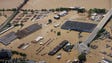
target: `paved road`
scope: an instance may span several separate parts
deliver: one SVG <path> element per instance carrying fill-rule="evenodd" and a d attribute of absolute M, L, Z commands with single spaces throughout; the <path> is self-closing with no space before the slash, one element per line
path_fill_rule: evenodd
<path fill-rule="evenodd" d="M 112 15 L 112 9 L 110 9 L 105 16 L 96 27 L 89 36 L 83 43 L 79 44 L 79 52 L 84 52 L 82 51 L 87 50 L 88 51 L 89 50 L 87 46 L 87 44 L 90 44 L 97 34 L 104 26 Z"/>

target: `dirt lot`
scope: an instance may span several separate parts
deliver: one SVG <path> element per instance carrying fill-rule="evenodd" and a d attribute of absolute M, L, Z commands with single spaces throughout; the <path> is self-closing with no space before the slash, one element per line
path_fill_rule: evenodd
<path fill-rule="evenodd" d="M 20 30 L 34 23 L 35 23 L 39 22 L 38 23 L 43 25 L 42 29 L 38 31 L 37 31 L 30 35 L 24 38 L 19 40 L 20 39 L 18 39 L 14 41 L 10 44 L 7 46 L 3 46 L 5 45 L 0 44 L 1 45 L 0 48 L 6 48 L 10 49 L 15 50 L 26 53 L 28 55 L 27 57 L 28 59 L 32 59 L 37 61 L 41 60 L 45 60 L 50 63 L 53 63 L 51 62 L 56 61 L 55 63 L 64 63 L 68 60 L 72 60 L 76 59 L 78 54 L 77 50 L 74 50 L 73 48 L 72 52 L 68 53 L 62 50 L 59 52 L 58 51 L 58 55 L 60 53 L 62 54 L 62 59 L 58 60 L 57 61 L 56 57 L 57 54 L 53 56 L 48 56 L 47 53 L 50 51 L 61 42 L 64 40 L 68 40 L 70 43 L 75 44 L 80 40 L 84 41 L 83 40 L 89 35 L 89 33 L 85 33 L 85 32 L 81 34 L 83 37 L 79 39 L 78 37 L 78 33 L 80 32 L 75 31 L 71 31 L 60 29 L 60 27 L 65 21 L 69 19 L 69 17 L 74 15 L 75 14 L 77 13 L 75 11 L 71 11 L 68 13 L 69 14 L 63 17 L 59 20 L 55 20 L 53 17 L 56 15 L 53 13 L 49 13 L 45 18 L 34 21 L 28 20 L 28 21 L 24 23 L 24 27 L 22 28 L 18 27 L 14 28 L 13 29 L 9 31 L 4 34 L 2 35 L 4 35 L 12 31 L 15 31 Z M 31 41 L 36 39 L 36 37 L 39 37 L 37 36 L 41 36 L 45 38 L 41 41 L 39 41 L 44 43 L 50 39 L 53 40 L 49 45 L 46 45 L 45 48 L 38 54 L 35 54 L 39 51 L 36 51 L 38 48 L 43 47 L 45 47 L 43 46 L 38 43 L 32 44 Z M 27 49 L 23 50 L 22 49 L 18 49 L 18 46 L 23 43 L 31 43 L 30 45 Z M 52 19 L 53 22 L 51 24 L 47 25 L 46 25 L 48 21 L 48 19 Z M 58 23 L 62 24 L 59 27 L 55 28 L 54 25 Z M 61 35 L 59 36 L 57 36 L 57 32 L 61 32 Z M 51 29 L 53 29 L 52 33 L 51 30 Z M 44 56 L 41 55 L 45 54 Z"/>
<path fill-rule="evenodd" d="M 19 4 L 23 2 L 23 0 L 0 0 L 0 9 L 4 9 L 2 8 L 7 9 L 17 8 L 17 6 L 21 5 Z"/>
<path fill-rule="evenodd" d="M 97 24 L 99 22 L 94 22 L 87 19 L 86 18 L 85 16 L 81 16 L 79 15 L 74 11 L 70 11 L 67 15 L 63 17 L 59 20 L 55 20 L 53 17 L 55 16 L 55 14 L 51 12 L 44 18 L 32 21 L 30 19 L 25 22 L 23 28 L 19 27 L 14 28 L 5 33 L 5 34 L 1 35 L 0 36 L 2 36 L 10 32 L 13 31 L 21 30 L 21 29 L 25 28 L 30 25 L 34 23 L 38 23 L 43 25 L 41 26 L 43 26 L 41 30 L 37 31 L 30 35 L 24 38 L 19 40 L 19 39 L 13 41 L 10 45 L 6 46 L 0 43 L 0 48 L 5 48 L 18 51 L 21 52 L 23 52 L 27 54 L 27 58 L 30 59 L 38 61 L 44 60 L 50 63 L 65 63 L 69 60 L 73 60 L 76 59 L 79 53 L 78 54 L 77 50 L 72 49 L 72 52 L 68 53 L 62 50 L 58 52 L 58 54 L 60 53 L 62 54 L 62 58 L 59 60 L 56 59 L 57 54 L 53 56 L 49 56 L 46 54 L 50 51 L 62 41 L 64 40 L 68 40 L 70 43 L 75 44 L 79 41 L 83 41 L 88 37 L 89 33 L 86 33 L 84 32 L 80 34 L 84 37 L 80 38 L 78 38 L 78 36 L 79 32 L 75 31 L 71 31 L 65 30 L 60 29 L 60 27 L 66 20 L 70 19 L 78 21 L 85 22 L 95 23 Z M 60 1 L 55 0 L 49 1 L 51 0 L 30 0 L 24 7 L 24 9 L 39 9 L 48 8 L 46 9 L 61 7 L 67 7 L 78 6 L 82 6 L 88 9 L 89 8 L 104 8 L 109 9 L 110 7 L 109 1 L 103 0 L 85 0 L 67 0 L 58 0 Z M 87 61 L 86 63 L 96 63 L 102 59 L 102 57 L 106 57 L 110 59 L 111 58 L 107 56 L 100 53 L 98 52 L 101 50 L 105 50 L 107 52 L 111 52 L 111 50 L 109 49 L 105 49 L 104 44 L 108 44 L 112 44 L 111 42 L 109 43 L 107 41 L 107 39 L 103 40 L 99 40 L 95 42 L 93 42 L 93 44 L 97 44 L 99 47 L 99 48 L 95 50 L 91 49 L 90 54 L 88 54 Z M 18 6 L 22 1 L 21 0 L 15 1 L 16 0 L 11 0 L 5 1 L 7 0 L 1 0 L 0 8 L 14 8 Z M 31 42 L 31 41 L 36 39 L 39 35 L 40 36 L 44 37 L 44 39 L 40 41 L 44 43 L 50 39 L 53 40 L 49 45 L 43 46 L 38 43 L 32 43 Z M 27 49 L 23 50 L 22 49 L 18 49 L 18 46 L 23 43 L 30 43 L 31 43 Z M 44 48 L 39 54 L 35 54 L 39 51 L 35 51 L 41 47 L 45 47 Z M 52 19 L 53 22 L 51 24 L 47 25 L 48 19 Z M 3 18 L 0 21 L 1 24 L 6 18 L 5 19 L 2 15 L 0 18 Z M 62 24 L 59 27 L 55 28 L 54 25 L 57 24 Z M 59 36 L 57 36 L 56 32 L 61 32 L 61 35 Z M 105 27 L 109 30 L 110 23 Z M 19 17 L 17 16 L 16 16 L 15 19 Z M 51 29 L 53 30 L 51 33 Z M 22 17 L 23 18 L 26 16 Z"/>
<path fill-rule="evenodd" d="M 105 8 L 108 9 L 112 7 L 112 5 L 110 4 L 110 0 L 94 0 L 94 1 L 93 0 L 52 0 L 52 1 L 51 0 L 30 0 L 27 5 L 24 6 L 24 9 L 43 9 L 46 8 L 46 9 L 50 9 L 50 8 L 58 8 L 58 7 L 73 7 L 73 6 L 81 6 L 81 7 L 84 7 L 88 9 L 88 8 Z M 112 1 L 111 2 L 112 2 Z M 100 3 L 100 4 L 99 3 Z M 110 6 L 111 5 L 111 6 Z"/>

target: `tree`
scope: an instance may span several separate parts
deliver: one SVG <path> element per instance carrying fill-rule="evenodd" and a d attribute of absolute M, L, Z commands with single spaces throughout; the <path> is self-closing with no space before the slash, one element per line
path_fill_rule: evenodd
<path fill-rule="evenodd" d="M 26 57 L 27 55 L 24 53 L 20 53 L 19 52 L 20 56 Z"/>
<path fill-rule="evenodd" d="M 47 9 L 41 9 L 41 11 L 47 11 Z"/>
<path fill-rule="evenodd" d="M 58 8 L 56 8 L 56 11 L 60 11 L 60 9 Z"/>
<path fill-rule="evenodd" d="M 92 9 L 89 9 L 88 13 L 88 17 L 90 17 L 93 12 Z"/>
<path fill-rule="evenodd" d="M 13 11 L 11 9 L 7 9 L 7 11 Z"/>
<path fill-rule="evenodd" d="M 83 7 L 82 9 L 78 9 L 78 13 L 82 13 L 86 12 L 86 11 Z"/>
<path fill-rule="evenodd" d="M 25 25 L 22 23 L 20 23 L 20 26 L 23 27 Z"/>
<path fill-rule="evenodd" d="M 18 56 L 19 52 L 15 51 L 12 51 L 11 50 L 12 54 L 17 54 Z"/>
<path fill-rule="evenodd" d="M 27 10 L 23 10 L 23 14 L 28 14 L 28 11 Z"/>
<path fill-rule="evenodd" d="M 16 11 L 17 9 L 16 8 L 12 8 L 12 11 Z"/>
<path fill-rule="evenodd" d="M 0 13 L 0 16 L 2 16 L 2 13 Z"/>
<path fill-rule="evenodd" d="M 61 32 L 57 32 L 57 36 L 60 36 L 61 34 Z"/>
<path fill-rule="evenodd" d="M 14 24 L 15 27 L 20 25 L 18 24 Z"/>
<path fill-rule="evenodd" d="M 33 12 L 31 13 L 34 14 L 34 10 L 33 9 L 29 11 Z"/>
<path fill-rule="evenodd" d="M 48 10 L 54 12 L 56 10 L 54 9 L 50 9 Z"/>
<path fill-rule="evenodd" d="M 3 10 L 3 16 L 4 14 L 5 9 L 3 7 L 2 12 Z"/>
<path fill-rule="evenodd" d="M 65 8 L 61 7 L 60 9 L 59 7 L 60 11 L 64 11 L 64 10 L 68 11 L 72 10 L 69 8 Z"/>
<path fill-rule="evenodd" d="M 99 29 L 99 31 L 94 39 L 95 40 L 99 38 L 102 34 L 102 33 L 106 31 L 103 27 L 100 31 Z"/>
<path fill-rule="evenodd" d="M 10 51 L 13 53 L 11 54 L 16 54 L 24 57 L 28 56 L 24 53 L 23 53 L 16 51 L 12 51 L 14 50 Z"/>
<path fill-rule="evenodd" d="M 79 61 L 83 62 L 86 61 L 86 54 L 85 53 L 81 53 L 78 57 Z"/>
<path fill-rule="evenodd" d="M 7 18 L 7 15 L 4 15 L 5 18 Z"/>
<path fill-rule="evenodd" d="M 94 13 L 105 14 L 106 13 L 106 9 L 102 9 L 94 8 L 95 9 L 90 9 L 89 12 Z"/>
<path fill-rule="evenodd" d="M 7 27 L 11 27 L 12 26 L 10 22 L 9 24 L 8 22 Z"/>

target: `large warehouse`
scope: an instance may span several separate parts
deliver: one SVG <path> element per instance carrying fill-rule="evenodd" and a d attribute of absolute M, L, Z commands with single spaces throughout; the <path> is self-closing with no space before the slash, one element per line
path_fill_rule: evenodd
<path fill-rule="evenodd" d="M 42 26 L 36 23 L 36 24 L 31 25 L 24 29 L 19 31 L 15 34 L 18 36 L 16 37 L 20 39 L 25 37 L 30 34 L 42 28 Z"/>
<path fill-rule="evenodd" d="M 81 22 L 71 21 L 67 21 L 60 27 L 63 29 L 69 30 L 73 30 L 81 32 L 89 32 L 89 33 L 93 31 L 93 30 L 96 26 L 96 24 L 88 23 Z"/>
<path fill-rule="evenodd" d="M 0 38 L 0 42 L 4 44 L 4 45 L 8 45 L 9 44 L 18 37 L 15 35 L 15 32 L 11 32 L 1 37 Z"/>

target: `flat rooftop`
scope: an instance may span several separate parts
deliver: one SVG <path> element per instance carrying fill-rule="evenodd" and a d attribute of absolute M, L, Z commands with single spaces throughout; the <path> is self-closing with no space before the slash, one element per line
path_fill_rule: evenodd
<path fill-rule="evenodd" d="M 15 32 L 11 32 L 1 37 L 0 38 L 0 42 L 5 45 L 7 45 L 11 43 L 11 42 L 17 38 L 17 35 L 16 37 Z"/>
<path fill-rule="evenodd" d="M 24 30 L 17 31 L 16 34 L 19 39 L 23 38 L 32 33 L 42 28 L 42 26 L 37 23 L 35 24 L 33 24 L 29 26 L 28 27 L 23 29 Z"/>
<path fill-rule="evenodd" d="M 73 30 L 81 32 L 89 32 L 89 33 L 93 31 L 93 30 L 96 26 L 96 24 L 89 23 L 81 22 L 71 21 L 67 21 L 60 27 L 63 29 L 69 30 Z"/>

